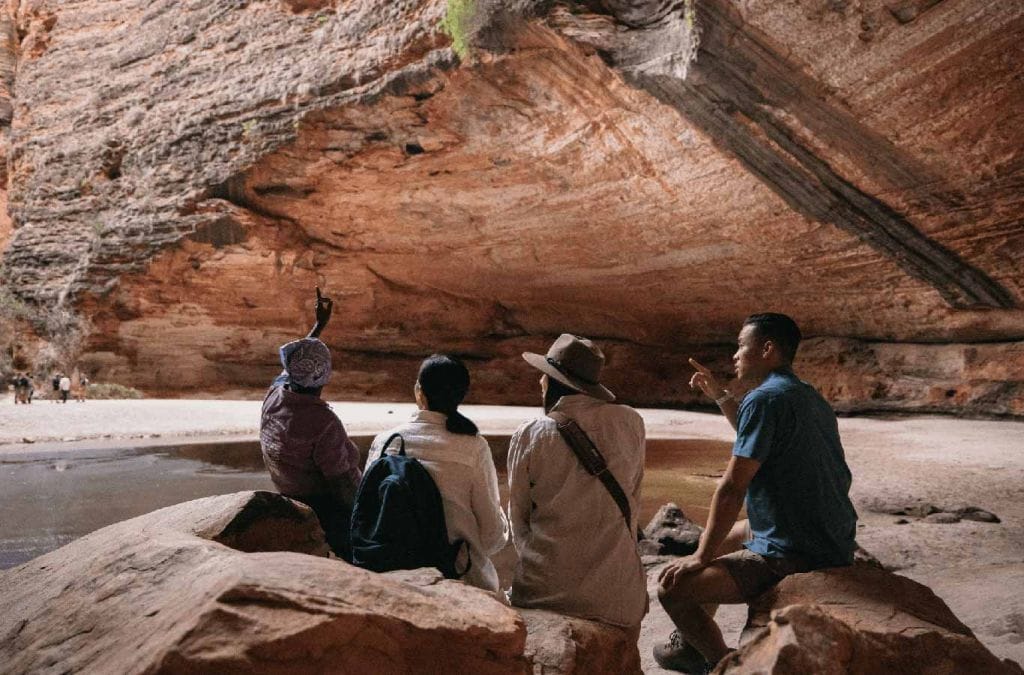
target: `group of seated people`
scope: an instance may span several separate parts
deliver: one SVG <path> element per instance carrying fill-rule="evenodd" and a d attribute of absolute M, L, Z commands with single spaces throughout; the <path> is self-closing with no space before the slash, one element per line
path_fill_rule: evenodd
<path fill-rule="evenodd" d="M 641 416 L 600 383 L 605 357 L 591 340 L 563 333 L 545 354 L 524 353 L 524 360 L 541 373 L 540 386 L 545 415 L 523 424 L 511 438 L 508 459 L 509 503 L 501 505 L 496 470 L 487 441 L 458 409 L 470 387 L 468 368 L 455 356 L 436 354 L 423 361 L 413 390 L 418 409 L 407 422 L 375 438 L 364 466 L 344 427 L 320 395 L 331 374 L 331 352 L 318 337 L 330 318 L 332 303 L 317 290 L 316 323 L 308 336 L 280 348 L 283 371 L 268 392 L 263 405 L 260 438 L 265 463 L 279 492 L 311 506 L 335 555 L 352 562 L 352 508 L 365 472 L 399 447 L 391 442 L 399 434 L 402 454 L 419 461 L 437 486 L 449 541 L 465 544 L 462 580 L 518 607 L 544 609 L 619 626 L 637 635 L 648 606 L 646 577 L 637 546 L 641 485 L 644 472 L 645 427 Z M 737 432 L 732 456 L 712 501 L 708 521 L 695 554 L 671 562 L 660 574 L 658 598 L 678 629 L 653 653 L 660 666 L 684 672 L 707 672 L 730 651 L 712 617 L 717 604 L 749 602 L 789 574 L 852 563 L 857 516 L 848 496 L 851 480 L 833 411 L 814 388 L 795 377 L 792 367 L 801 331 L 789 316 L 765 313 L 745 319 L 733 360 L 737 378 L 726 387 L 695 360 L 690 385 L 714 400 Z M 492 558 L 511 538 L 518 558 L 510 588 L 502 590 Z M 737 520 L 745 503 L 748 519 Z"/>

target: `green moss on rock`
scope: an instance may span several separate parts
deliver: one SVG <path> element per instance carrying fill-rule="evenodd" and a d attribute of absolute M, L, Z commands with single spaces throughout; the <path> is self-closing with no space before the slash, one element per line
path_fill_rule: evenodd
<path fill-rule="evenodd" d="M 442 28 L 452 39 L 452 47 L 460 59 L 464 59 L 471 53 L 471 26 L 476 10 L 476 0 L 448 0 L 446 12 L 441 24 Z"/>

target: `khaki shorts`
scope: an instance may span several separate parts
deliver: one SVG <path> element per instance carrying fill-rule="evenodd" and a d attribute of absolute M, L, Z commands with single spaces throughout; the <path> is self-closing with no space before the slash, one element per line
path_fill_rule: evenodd
<path fill-rule="evenodd" d="M 746 548 L 717 558 L 714 562 L 723 566 L 729 572 L 736 584 L 744 601 L 748 602 L 761 595 L 787 576 L 792 574 L 810 571 L 814 568 L 801 559 L 792 557 L 767 557 L 753 552 Z M 751 539 L 748 524 L 747 541 Z"/>

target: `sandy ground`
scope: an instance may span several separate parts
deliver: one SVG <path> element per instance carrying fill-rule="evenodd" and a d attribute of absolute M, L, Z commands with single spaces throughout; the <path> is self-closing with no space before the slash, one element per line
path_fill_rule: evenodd
<path fill-rule="evenodd" d="M 995 654 L 1024 663 L 1024 422 L 960 420 L 940 417 L 858 418 L 840 419 L 843 441 L 854 477 L 852 495 L 860 516 L 858 542 L 891 569 L 930 586 Z M 16 405 L 9 396 L 0 400 L 0 454 L 26 449 L 69 448 L 138 439 L 143 443 L 180 442 L 183 437 L 256 437 L 260 402 L 191 400 L 92 401 L 63 404 L 40 401 L 28 406 Z M 642 410 L 651 437 L 731 441 L 731 430 L 721 416 L 692 412 Z M 999 524 L 966 521 L 950 524 L 930 524 L 911 517 L 907 524 L 896 524 L 900 517 L 875 512 L 879 503 L 913 503 L 919 499 L 947 509 L 967 505 L 985 508 L 1002 518 Z M 344 403 L 331 403 L 352 435 L 375 434 L 405 419 L 414 407 L 410 404 Z M 485 434 L 508 435 L 523 421 L 540 413 L 536 408 L 467 406 L 465 412 L 478 423 Z M 672 627 L 652 595 L 652 607 L 641 632 L 641 653 L 646 673 L 659 673 L 650 656 L 651 645 L 665 638 Z M 719 615 L 729 641 L 734 642 L 745 618 L 745 607 L 721 608 Z"/>

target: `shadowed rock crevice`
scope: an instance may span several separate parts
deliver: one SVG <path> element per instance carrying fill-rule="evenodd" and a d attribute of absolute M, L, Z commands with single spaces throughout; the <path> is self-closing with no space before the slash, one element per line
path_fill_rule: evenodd
<path fill-rule="evenodd" d="M 257 491 L 222 529 L 201 533 L 212 540 L 243 552 L 292 551 L 298 553 L 328 557 L 328 549 L 317 518 L 311 510 L 303 505 L 274 493 Z"/>

